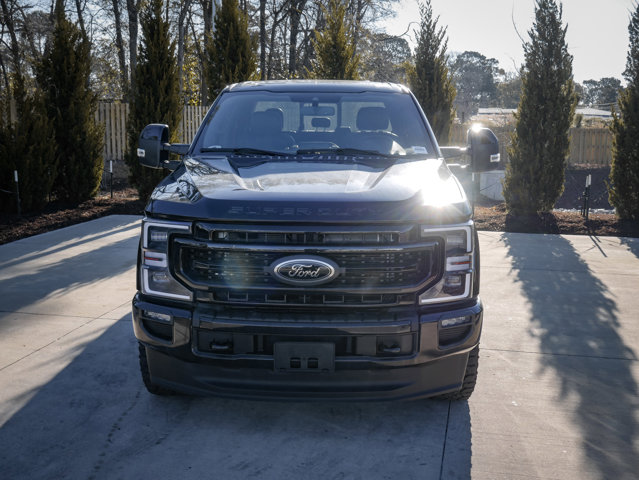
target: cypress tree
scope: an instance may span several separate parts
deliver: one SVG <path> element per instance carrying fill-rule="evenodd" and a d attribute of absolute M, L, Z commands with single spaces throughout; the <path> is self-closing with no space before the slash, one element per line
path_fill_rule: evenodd
<path fill-rule="evenodd" d="M 162 123 L 168 125 L 172 136 L 171 141 L 176 141 L 183 108 L 180 100 L 177 64 L 175 56 L 175 46 L 170 37 L 169 23 L 163 19 L 163 0 L 151 0 L 141 13 L 141 43 L 138 54 L 132 90 L 130 110 L 127 124 L 129 148 L 125 159 L 130 171 L 129 180 L 131 185 L 136 188 L 141 199 L 147 200 L 157 184 L 167 173 L 162 169 L 155 170 L 139 165 L 137 155 L 139 136 L 143 128 L 149 123 Z"/>
<path fill-rule="evenodd" d="M 511 138 L 512 144 L 509 150 L 510 162 L 507 166 L 504 184 L 504 195 L 508 210 L 514 214 L 534 214 L 550 211 L 563 191 L 566 161 L 570 146 L 569 131 L 577 102 L 572 75 L 572 57 L 568 52 L 565 36 L 567 28 L 562 25 L 562 7 L 557 5 L 554 0 L 538 0 L 535 11 L 535 21 L 529 33 L 530 41 L 524 44 L 525 62 L 522 74 L 522 92 L 516 116 L 516 126 Z"/>
<path fill-rule="evenodd" d="M 629 48 L 624 76 L 627 81 L 627 88 L 620 93 L 618 100 L 619 115 L 613 112 L 613 121 L 611 128 L 613 135 L 613 155 L 608 187 L 610 203 L 616 208 L 617 214 L 621 219 L 639 220 L 639 5 L 637 5 L 629 23 Z"/>
<path fill-rule="evenodd" d="M 217 10 L 214 18 L 215 30 L 213 36 L 208 38 L 206 44 L 208 63 L 206 69 L 207 83 L 209 87 L 209 98 L 214 99 L 226 85 L 248 80 L 256 75 L 256 61 L 255 48 L 248 31 L 248 16 L 240 10 L 237 0 L 222 0 L 221 8 Z"/>
<path fill-rule="evenodd" d="M 415 65 L 408 73 L 409 83 L 413 92 L 427 116 L 436 137 L 441 144 L 446 144 L 449 138 L 451 125 L 455 114 L 455 110 L 453 104 L 456 94 L 452 75 L 447 66 L 448 57 L 446 53 L 447 47 L 446 28 L 442 27 L 438 28 L 439 17 L 433 19 L 433 11 L 431 5 L 431 0 L 420 5 L 420 27 L 417 36 L 417 44 L 415 52 Z"/>
<path fill-rule="evenodd" d="M 323 79 L 353 80 L 358 78 L 359 56 L 355 51 L 354 30 L 352 23 L 346 15 L 346 3 L 340 0 L 330 0 L 327 10 L 322 4 L 321 8 L 326 20 L 326 28 L 320 31 L 315 31 L 315 37 L 312 41 L 316 58 L 313 62 L 313 70 L 307 73 L 310 78 Z"/>
<path fill-rule="evenodd" d="M 47 44 L 43 58 L 38 70 L 38 82 L 44 93 L 48 114 L 54 125 L 57 150 L 57 174 L 53 189 L 58 199 L 75 204 L 93 197 L 97 192 L 101 178 L 103 166 L 103 129 L 95 123 L 95 113 L 97 106 L 97 97 L 91 90 L 89 85 L 91 70 L 91 46 L 89 41 L 76 26 L 65 17 L 63 0 L 57 0 L 55 10 L 55 25 L 51 41 Z"/>
<path fill-rule="evenodd" d="M 47 116 L 46 108 L 40 91 L 27 93 L 24 84 L 24 79 L 20 73 L 15 74 L 14 91 L 16 119 L 12 125 L 8 120 L 8 115 L 0 115 L 0 166 L 1 178 L 0 189 L 13 191 L 15 187 L 13 171 L 17 170 L 19 179 L 21 208 L 23 212 L 38 211 L 46 204 L 56 175 L 56 150 L 54 130 L 51 122 Z M 5 211 L 15 211 L 15 202 L 3 202 Z"/>

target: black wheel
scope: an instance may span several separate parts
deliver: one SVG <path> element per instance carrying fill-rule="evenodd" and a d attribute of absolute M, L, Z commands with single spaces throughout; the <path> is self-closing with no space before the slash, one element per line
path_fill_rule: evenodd
<path fill-rule="evenodd" d="M 163 396 L 172 395 L 177 394 L 173 390 L 162 387 L 155 384 L 151 381 L 146 353 L 146 347 L 140 343 L 138 344 L 139 350 L 139 361 L 141 374 L 143 382 L 146 388 L 151 394 Z"/>
<path fill-rule="evenodd" d="M 460 400 L 468 400 L 473 392 L 476 384 L 478 368 L 479 352 L 479 344 L 474 349 L 470 351 L 467 365 L 461 389 L 459 391 L 446 394 L 436 397 L 438 398 L 455 401 Z"/>

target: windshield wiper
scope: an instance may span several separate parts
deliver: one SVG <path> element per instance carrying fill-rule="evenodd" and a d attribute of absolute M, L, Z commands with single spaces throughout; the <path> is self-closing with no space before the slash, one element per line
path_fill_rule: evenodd
<path fill-rule="evenodd" d="M 284 156 L 286 157 L 294 155 L 290 153 L 254 148 L 250 147 L 240 147 L 234 148 L 220 147 L 217 146 L 213 147 L 206 147 L 199 150 L 204 153 L 212 152 L 229 153 L 243 155 L 254 155 L 277 156 Z"/>
<path fill-rule="evenodd" d="M 362 155 L 379 157 L 390 158 L 395 158 L 398 156 L 383 153 L 376 151 L 362 149 L 350 148 L 321 148 L 317 149 L 297 149 L 297 155 L 322 154 L 347 155 L 352 156 Z"/>
<path fill-rule="evenodd" d="M 333 159 L 321 159 L 330 162 L 347 163 L 351 162 L 369 166 L 375 168 L 387 168 L 403 158 L 403 156 L 386 154 L 375 151 L 352 148 L 325 148 L 321 149 L 301 149 L 297 151 L 297 155 L 316 155 L 320 156 L 324 155 L 337 156 Z M 318 161 L 311 157 L 307 157 L 309 161 Z M 346 158 L 337 158 L 340 156 L 348 157 Z"/>

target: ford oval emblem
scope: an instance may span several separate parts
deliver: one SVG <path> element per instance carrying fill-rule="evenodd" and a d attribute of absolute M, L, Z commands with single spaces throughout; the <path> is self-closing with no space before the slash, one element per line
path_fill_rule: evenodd
<path fill-rule="evenodd" d="M 328 259 L 320 257 L 304 255 L 281 258 L 272 264 L 269 270 L 271 274 L 281 282 L 293 285 L 319 285 L 329 282 L 335 278 L 340 274 L 340 270 L 334 262 Z"/>

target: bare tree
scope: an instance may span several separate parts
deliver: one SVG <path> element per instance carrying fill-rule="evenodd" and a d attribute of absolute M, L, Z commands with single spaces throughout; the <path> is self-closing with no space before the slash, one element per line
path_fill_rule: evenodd
<path fill-rule="evenodd" d="M 3 22 L 3 27 L 6 27 L 8 32 L 10 41 L 8 46 L 9 48 L 10 56 L 14 72 L 19 73 L 21 68 L 21 60 L 20 49 L 16 33 L 15 16 L 15 10 L 16 12 L 15 3 L 8 4 L 6 0 L 0 0 L 0 6 L 2 10 Z"/>
<path fill-rule="evenodd" d="M 191 0 L 181 0 L 180 5 L 177 26 L 178 35 L 177 44 L 178 81 L 179 87 L 179 91 L 182 92 L 184 83 L 184 74 L 183 70 L 184 66 L 184 59 L 185 41 L 186 23 L 187 15 L 190 10 L 191 4 Z"/>
<path fill-rule="evenodd" d="M 267 0 L 259 0 L 259 33 L 260 55 L 260 76 L 262 80 L 266 80 L 266 6 Z"/>
<path fill-rule="evenodd" d="M 128 68 L 126 61 L 126 55 L 123 38 L 122 29 L 122 20 L 121 15 L 120 0 L 112 0 L 112 9 L 114 20 L 115 32 L 116 38 L 115 40 L 118 57 L 122 91 L 128 96 L 129 88 Z"/>
<path fill-rule="evenodd" d="M 84 14 L 84 6 L 87 4 L 83 5 L 81 0 L 75 0 L 76 9 L 78 22 L 80 27 L 80 29 L 84 38 L 87 38 L 87 32 L 85 26 L 84 17 L 83 12 Z"/>
<path fill-rule="evenodd" d="M 297 71 L 297 45 L 300 26 L 301 16 L 307 2 L 307 0 L 291 0 L 289 9 L 290 23 L 290 33 L 289 56 L 289 63 L 288 67 L 289 74 L 294 75 Z"/>
<path fill-rule="evenodd" d="M 131 74 L 130 85 L 135 85 L 134 79 L 137 62 L 138 25 L 139 23 L 139 13 L 141 0 L 127 0 L 127 6 L 129 38 L 129 65 Z"/>

